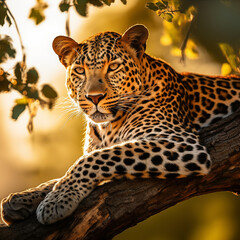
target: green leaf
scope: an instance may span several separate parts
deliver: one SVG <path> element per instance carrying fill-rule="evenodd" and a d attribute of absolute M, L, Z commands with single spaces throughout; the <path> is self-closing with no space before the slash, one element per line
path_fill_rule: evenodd
<path fill-rule="evenodd" d="M 17 84 L 23 83 L 22 82 L 22 70 L 20 64 L 21 63 L 18 63 L 15 65 L 14 72 L 17 82 Z"/>
<path fill-rule="evenodd" d="M 77 12 L 82 16 L 86 17 L 87 15 L 87 0 L 77 0 L 77 4 L 74 4 L 74 6 Z"/>
<path fill-rule="evenodd" d="M 10 75 L 6 72 L 4 72 L 1 68 L 0 70 L 0 92 L 6 92 L 10 91 L 10 88 L 11 84 L 8 79 L 7 76 Z"/>
<path fill-rule="evenodd" d="M 219 45 L 221 50 L 226 57 L 232 54 L 234 54 L 234 50 L 233 49 L 229 44 L 225 43 L 220 43 Z"/>
<path fill-rule="evenodd" d="M 235 71 L 237 71 L 238 65 L 238 59 L 237 55 L 236 55 L 234 50 L 229 44 L 225 43 L 220 43 L 219 45 L 222 52 L 231 66 Z"/>
<path fill-rule="evenodd" d="M 50 86 L 46 84 L 45 84 L 42 89 L 41 91 L 45 97 L 49 98 L 50 99 L 58 98 L 57 97 L 57 92 Z"/>
<path fill-rule="evenodd" d="M 4 4 L 5 3 L 1 3 L 0 6 L 0 25 L 2 25 L 3 26 L 5 22 L 5 20 L 7 16 L 7 9 Z"/>
<path fill-rule="evenodd" d="M 27 83 L 31 83 L 33 84 L 37 83 L 37 82 L 39 78 L 38 72 L 37 72 L 35 68 L 31 68 L 27 73 Z"/>
<path fill-rule="evenodd" d="M 227 59 L 231 66 L 236 72 L 237 68 L 237 56 L 234 54 L 230 55 L 229 55 Z"/>
<path fill-rule="evenodd" d="M 173 16 L 171 13 L 162 13 L 160 16 L 165 20 L 169 22 L 172 22 Z"/>
<path fill-rule="evenodd" d="M 19 116 L 23 113 L 26 108 L 26 104 L 18 104 L 14 106 L 12 110 L 12 116 L 11 114 L 12 119 L 17 120 Z"/>
<path fill-rule="evenodd" d="M 156 11 L 158 10 L 158 8 L 154 3 L 150 2 L 146 4 L 146 7 L 151 10 Z"/>
<path fill-rule="evenodd" d="M 89 3 L 97 7 L 99 7 L 103 6 L 103 3 L 101 1 L 97 0 L 89 0 Z"/>
<path fill-rule="evenodd" d="M 34 20 L 36 25 L 40 24 L 41 22 L 45 20 L 45 16 L 44 11 L 48 6 L 48 4 L 42 0 L 41 1 L 37 1 L 37 3 L 34 7 L 30 9 L 29 18 L 33 20 L 33 22 Z"/>
<path fill-rule="evenodd" d="M 9 58 L 14 58 L 16 54 L 16 52 L 12 45 L 12 39 L 8 36 L 3 37 L 3 39 L 0 35 L 0 63 L 6 62 L 5 61 Z"/>
<path fill-rule="evenodd" d="M 29 18 L 33 20 L 34 21 L 36 25 L 40 24 L 41 22 L 45 20 L 45 16 L 42 12 L 42 11 L 38 9 L 32 8 L 30 11 Z"/>
<path fill-rule="evenodd" d="M 68 11 L 68 10 L 70 6 L 70 4 L 65 0 L 63 0 L 59 5 L 60 11 L 63 12 Z"/>
<path fill-rule="evenodd" d="M 27 95 L 25 95 L 29 98 L 35 99 L 39 99 L 39 94 L 37 89 L 33 88 L 29 88 L 25 89 L 27 90 Z"/>
<path fill-rule="evenodd" d="M 121 1 L 125 6 L 127 4 L 127 0 L 121 0 Z"/>

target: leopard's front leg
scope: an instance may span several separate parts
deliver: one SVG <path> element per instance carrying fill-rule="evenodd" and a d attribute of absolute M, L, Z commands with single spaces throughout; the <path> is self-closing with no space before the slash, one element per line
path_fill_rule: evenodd
<path fill-rule="evenodd" d="M 39 204 L 52 189 L 54 185 L 58 180 L 59 179 L 55 179 L 44 183 L 34 188 L 29 189 L 25 191 L 12 194 L 2 200 L 1 205 L 1 215 L 2 219 L 5 223 L 9 225 L 15 222 L 25 219 L 34 213 L 37 208 Z"/>
<path fill-rule="evenodd" d="M 141 177 L 177 177 L 186 176 L 194 173 L 200 175 L 208 173 L 211 163 L 205 148 L 197 143 L 197 139 L 191 143 L 176 142 L 173 137 L 171 140 L 143 140 L 127 142 L 112 147 L 94 151 L 89 154 L 82 157 L 78 160 L 58 182 L 53 189 L 40 204 L 37 209 L 37 219 L 43 224 L 50 224 L 69 216 L 77 207 L 80 201 L 88 195 L 92 191 L 94 187 L 102 181 L 108 179 L 121 176 L 126 176 L 130 178 Z"/>

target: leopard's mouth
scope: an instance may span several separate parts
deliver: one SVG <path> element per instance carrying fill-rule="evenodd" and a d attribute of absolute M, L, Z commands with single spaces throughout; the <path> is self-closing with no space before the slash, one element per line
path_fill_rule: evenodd
<path fill-rule="evenodd" d="M 96 123 L 100 123 L 109 122 L 114 119 L 114 114 L 110 113 L 102 113 L 98 111 L 96 111 L 96 112 L 90 115 L 88 115 L 89 118 Z"/>

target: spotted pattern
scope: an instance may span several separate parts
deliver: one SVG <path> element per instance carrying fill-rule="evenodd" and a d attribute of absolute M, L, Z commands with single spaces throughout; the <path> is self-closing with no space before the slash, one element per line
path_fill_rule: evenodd
<path fill-rule="evenodd" d="M 98 34 L 79 44 L 73 40 L 65 37 L 59 37 L 54 40 L 53 46 L 61 61 L 67 69 L 67 78 L 66 85 L 70 96 L 75 104 L 85 113 L 87 120 L 86 140 L 84 149 L 85 153 L 67 172 L 62 178 L 54 181 L 55 185 L 51 182 L 48 188 L 42 186 L 45 195 L 40 197 L 37 193 L 38 188 L 13 195 L 4 200 L 2 205 L 3 219 L 10 224 L 17 219 L 23 219 L 30 214 L 23 214 L 15 209 L 30 207 L 34 210 L 37 206 L 37 216 L 39 221 L 44 224 L 49 224 L 67 217 L 74 211 L 81 200 L 87 196 L 97 185 L 106 180 L 125 177 L 132 179 L 139 177 L 144 178 L 179 178 L 191 175 L 203 175 L 209 173 L 211 166 L 211 160 L 206 148 L 199 143 L 198 130 L 225 117 L 240 108 L 240 77 L 232 75 L 227 77 L 215 76 L 207 76 L 190 73 L 178 73 L 170 66 L 162 60 L 149 56 L 144 52 L 148 33 L 146 28 L 141 25 L 135 25 L 122 35 L 114 32 L 106 32 Z M 34 197 L 38 200 L 37 204 L 31 204 L 30 200 Z M 27 204 L 23 204 L 25 200 Z"/>

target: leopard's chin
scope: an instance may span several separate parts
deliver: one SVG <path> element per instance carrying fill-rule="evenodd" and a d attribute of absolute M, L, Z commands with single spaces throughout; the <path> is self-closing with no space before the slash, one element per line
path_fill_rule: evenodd
<path fill-rule="evenodd" d="M 114 114 L 110 113 L 102 113 L 98 111 L 97 111 L 91 115 L 88 115 L 88 118 L 94 122 L 97 123 L 106 123 L 111 121 L 114 120 L 115 116 L 114 118 Z"/>

